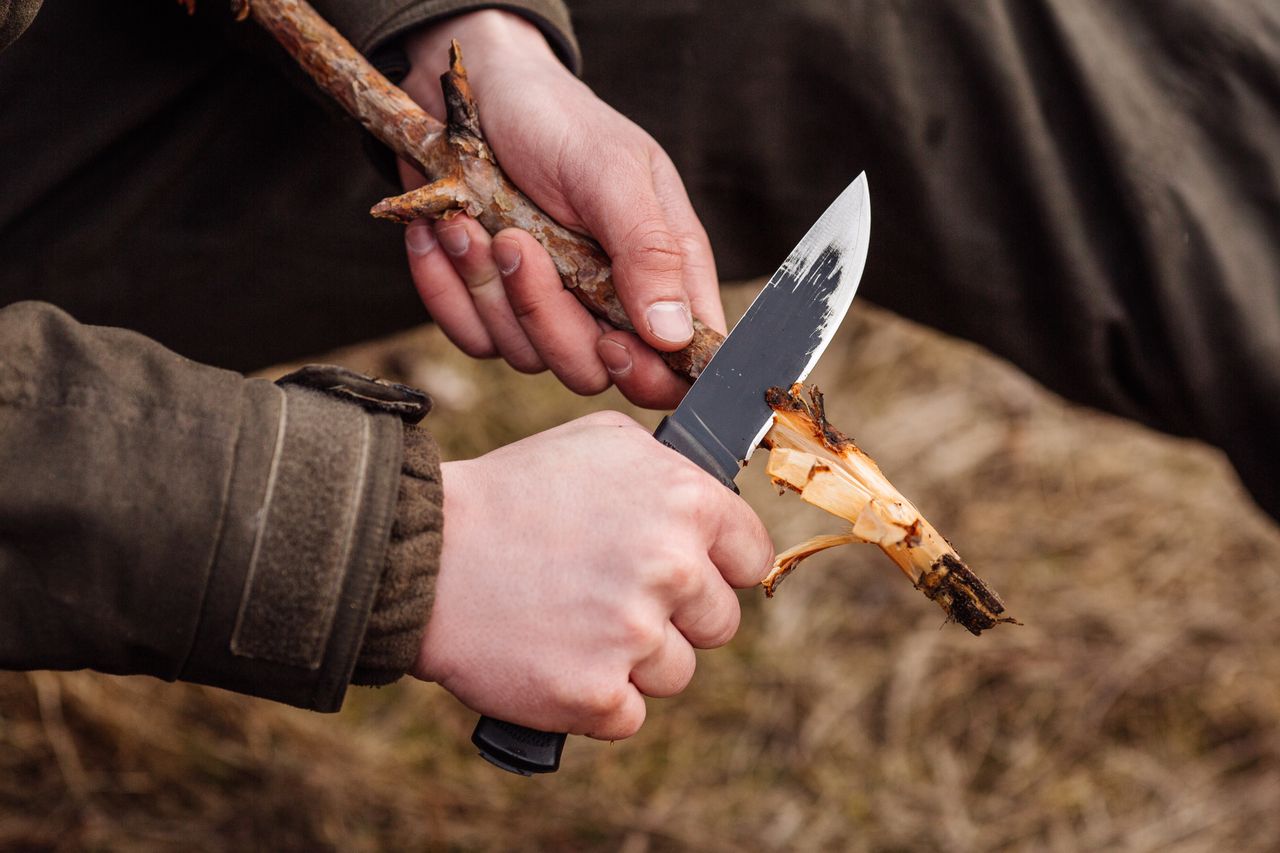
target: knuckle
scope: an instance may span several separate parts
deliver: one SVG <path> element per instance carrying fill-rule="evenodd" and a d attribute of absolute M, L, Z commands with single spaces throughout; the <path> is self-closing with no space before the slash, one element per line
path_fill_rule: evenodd
<path fill-rule="evenodd" d="M 754 567 L 755 575 L 753 578 L 753 583 L 764 579 L 772 569 L 776 559 L 776 550 L 771 540 L 767 539 L 767 534 L 765 539 L 762 543 L 759 553 L 759 558 Z"/>
<path fill-rule="evenodd" d="M 685 558 L 683 559 L 676 559 L 666 564 L 658 579 L 661 587 L 678 598 L 683 598 L 691 591 L 696 588 L 699 572 L 695 566 Z"/>
<path fill-rule="evenodd" d="M 665 637 L 665 633 L 661 625 L 656 624 L 655 620 L 635 615 L 625 615 L 619 619 L 620 641 L 631 657 L 645 657 L 653 650 L 660 648 Z"/>
<path fill-rule="evenodd" d="M 514 370 L 520 373 L 528 375 L 535 375 L 543 372 L 547 369 L 539 360 L 521 357 L 517 358 L 508 358 L 508 362 Z"/>
<path fill-rule="evenodd" d="M 672 501 L 684 509 L 700 504 L 704 499 L 706 492 L 705 474 L 692 463 L 682 457 L 669 457 L 672 471 L 664 472 L 664 478 L 668 485 L 668 491 Z"/>
<path fill-rule="evenodd" d="M 556 707 L 568 710 L 575 713 L 579 711 L 584 695 L 584 691 L 578 674 L 571 675 L 563 671 L 559 671 L 546 676 L 543 681 L 549 698 Z"/>
<path fill-rule="evenodd" d="M 633 228 L 624 241 L 623 258 L 633 268 L 643 273 L 654 274 L 665 274 L 676 273 L 682 270 L 684 263 L 684 253 L 681 242 L 671 233 L 664 223 L 642 222 Z"/>
<path fill-rule="evenodd" d="M 494 345 L 490 342 L 486 342 L 480 343 L 472 341 L 465 341 L 458 344 L 459 348 L 467 355 L 476 359 L 491 359 L 497 357 L 497 351 Z"/>
<path fill-rule="evenodd" d="M 735 636 L 740 624 L 741 613 L 735 598 L 733 606 L 719 608 L 711 614 L 708 618 L 711 623 L 706 637 L 706 648 L 715 648 L 725 645 Z"/>
<path fill-rule="evenodd" d="M 692 681 L 696 670 L 697 660 L 695 655 L 690 654 L 685 658 L 683 658 L 676 676 L 673 680 L 673 695 L 684 691 Z"/>
<path fill-rule="evenodd" d="M 546 310 L 547 297 L 535 295 L 531 291 L 520 288 L 505 287 L 508 301 L 517 320 L 528 320 Z"/>
<path fill-rule="evenodd" d="M 500 291 L 502 288 L 502 282 L 497 270 L 495 269 L 473 272 L 468 275 L 463 275 L 463 279 L 469 291 L 475 292 L 496 286 Z"/>
<path fill-rule="evenodd" d="M 722 601 L 710 602 L 707 607 L 687 621 L 678 621 L 677 626 L 692 646 L 703 649 L 717 648 L 728 643 L 737 632 L 741 619 L 740 609 L 736 597 L 728 597 Z"/>
<path fill-rule="evenodd" d="M 636 715 L 632 715 L 622 718 L 616 725 L 614 732 L 614 737 L 619 740 L 629 738 L 633 736 L 639 732 L 644 722 L 644 717 L 642 713 Z"/>
<path fill-rule="evenodd" d="M 516 371 L 526 374 L 535 374 L 544 371 L 545 367 L 536 351 L 526 338 L 509 333 L 500 343 L 502 352 L 507 363 Z"/>
<path fill-rule="evenodd" d="M 611 735 L 613 739 L 620 740 L 627 738 L 637 733 L 644 724 L 644 703 L 640 702 L 638 707 L 624 702 L 613 717 Z"/>
<path fill-rule="evenodd" d="M 720 510 L 721 502 L 716 499 L 720 497 L 715 491 L 724 488 L 690 463 L 679 466 L 678 470 L 670 474 L 668 480 L 668 493 L 672 506 L 677 508 L 681 515 L 692 520 L 697 526 L 702 527 L 710 520 L 716 518 Z"/>
<path fill-rule="evenodd" d="M 578 364 L 568 367 L 563 367 L 557 372 L 557 376 L 568 389 L 581 396 L 593 396 L 607 390 L 610 386 L 610 382 L 606 373 L 596 364 Z"/>
<path fill-rule="evenodd" d="M 771 570 L 776 555 L 774 543 L 763 523 L 749 508 L 744 506 L 743 511 L 750 515 L 751 528 L 750 544 L 743 559 L 743 565 L 737 567 L 741 577 L 748 578 L 754 582 L 763 578 Z"/>
<path fill-rule="evenodd" d="M 627 702 L 627 685 L 604 685 L 585 691 L 580 695 L 578 710 L 586 717 L 597 720 L 608 719 L 616 716 L 625 709 Z"/>
<path fill-rule="evenodd" d="M 696 667 L 696 657 L 690 648 L 687 654 L 682 652 L 669 655 L 659 670 L 640 673 L 633 673 L 632 682 L 642 694 L 656 698 L 668 698 L 677 695 L 685 690 L 692 681 Z"/>

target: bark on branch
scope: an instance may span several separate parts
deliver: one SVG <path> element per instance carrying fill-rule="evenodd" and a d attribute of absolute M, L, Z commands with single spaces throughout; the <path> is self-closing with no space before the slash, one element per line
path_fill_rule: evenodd
<path fill-rule="evenodd" d="M 478 108 L 468 84 L 459 46 L 455 40 L 451 50 L 449 71 L 441 77 L 448 113 L 446 125 L 425 112 L 405 93 L 385 78 L 304 0 L 232 0 L 237 18 L 246 14 L 269 32 L 326 93 L 399 157 L 418 166 L 430 182 L 427 186 L 378 203 L 372 210 L 374 216 L 404 222 L 420 217 L 437 219 L 465 211 L 492 233 L 511 226 L 527 230 L 549 251 L 563 283 L 590 311 L 619 329 L 634 330 L 614 290 L 609 258 L 596 242 L 557 223 L 517 189 L 499 167 L 481 131 Z M 722 336 L 694 318 L 695 337 L 682 351 L 662 354 L 671 368 L 693 382 L 722 342 Z M 178 0 L 190 6 L 195 0 Z"/>

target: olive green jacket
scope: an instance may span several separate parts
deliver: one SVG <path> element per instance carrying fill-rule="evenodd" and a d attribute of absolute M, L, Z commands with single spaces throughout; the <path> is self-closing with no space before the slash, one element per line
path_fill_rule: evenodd
<path fill-rule="evenodd" d="M 348 684 L 390 682 L 411 666 L 429 610 L 443 524 L 439 460 L 427 433 L 315 391 L 275 384 L 185 359 L 144 336 L 125 329 L 82 324 L 48 302 L 0 302 L 0 668 L 97 669 L 200 682 L 327 712 L 340 707 Z M 452 0 L 329 0 L 315 4 L 360 48 L 370 50 L 426 20 L 487 4 Z M 565 8 L 553 0 L 497 4 L 535 19 L 567 58 L 573 51 Z M 0 51 L 12 44 L 33 21 L 39 0 L 0 0 Z"/>

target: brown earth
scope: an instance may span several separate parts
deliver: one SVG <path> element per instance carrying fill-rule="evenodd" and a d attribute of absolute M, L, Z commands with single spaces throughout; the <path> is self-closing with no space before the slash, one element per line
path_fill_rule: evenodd
<path fill-rule="evenodd" d="M 467 739 L 475 716 L 432 685 L 353 691 L 340 716 L 315 715 L 209 689 L 93 674 L 0 674 L 0 849 L 310 850 L 491 849 L 514 850 L 1076 850 L 1270 851 L 1280 845 L 1280 532 L 1251 505 L 1219 453 L 1065 404 L 983 352 L 859 304 L 813 377 L 826 391 L 831 421 L 852 435 L 1027 624 L 974 637 L 950 624 L 873 548 L 847 548 L 806 563 L 772 601 L 746 591 L 742 632 L 727 649 L 701 655 L 694 685 L 678 698 L 651 702 L 649 721 L 638 737 L 612 745 L 571 738 L 560 775 L 536 780 L 509 778 L 475 758 Z M 352 366 L 426 386 L 439 404 L 429 423 L 453 458 L 476 454 L 599 407 L 627 408 L 617 396 L 577 399 L 550 380 L 459 357 L 435 330 L 425 329 L 339 355 Z M 840 523 L 768 487 L 759 458 L 742 478 L 744 493 L 768 523 L 780 549 Z M 729 299 L 740 311 L 751 289 L 734 288 Z"/>

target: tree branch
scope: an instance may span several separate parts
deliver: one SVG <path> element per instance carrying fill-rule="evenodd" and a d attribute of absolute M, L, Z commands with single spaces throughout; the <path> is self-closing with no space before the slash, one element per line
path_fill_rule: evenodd
<path fill-rule="evenodd" d="M 563 284 L 593 313 L 618 328 L 635 331 L 614 289 L 609 258 L 596 241 L 561 226 L 518 190 L 499 167 L 481 131 L 478 108 L 469 88 L 458 43 L 452 43 L 450 69 L 441 79 L 449 115 L 447 125 L 427 114 L 405 93 L 387 80 L 304 0 L 232 0 L 237 17 L 247 14 L 269 32 L 325 92 L 399 157 L 418 166 L 431 183 L 426 188 L 379 202 L 372 210 L 373 215 L 402 222 L 421 216 L 438 219 L 464 210 L 493 234 L 510 226 L 528 231 L 549 251 Z M 661 354 L 671 368 L 693 382 L 722 342 L 722 336 L 695 318 L 693 342 L 678 352 Z"/>
<path fill-rule="evenodd" d="M 1006 608 L 998 595 L 966 565 L 954 548 L 886 478 L 876 463 L 849 439 L 827 421 L 822 396 L 816 387 L 811 388 L 808 401 L 802 397 L 799 383 L 788 390 L 771 388 L 765 398 L 774 412 L 773 423 L 763 442 L 771 451 L 766 472 L 777 486 L 797 492 L 803 500 L 852 523 L 848 533 L 818 536 L 777 555 L 773 569 L 761 584 L 771 598 L 779 584 L 801 561 L 822 550 L 858 541 L 878 545 L 920 591 L 939 605 L 948 617 L 976 635 L 999 624 L 1021 624 L 1004 614 Z"/>

